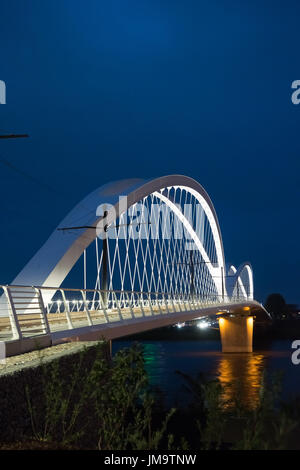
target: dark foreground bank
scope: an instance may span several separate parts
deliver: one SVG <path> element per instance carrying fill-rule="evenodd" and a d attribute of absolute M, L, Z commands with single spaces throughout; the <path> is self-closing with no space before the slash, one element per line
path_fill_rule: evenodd
<path fill-rule="evenodd" d="M 200 374 L 195 378 L 183 376 L 191 397 L 189 404 L 176 409 L 165 407 L 158 390 L 150 386 L 142 350 L 138 345 L 118 351 L 111 360 L 106 354 L 107 348 L 100 343 L 75 354 L 61 357 L 33 368 L 0 377 L 0 440 L 2 449 L 88 449 L 111 450 L 166 450 L 237 449 L 277 449 L 298 448 L 298 436 L 300 417 L 300 408 L 297 401 L 289 403 L 280 403 L 280 381 L 277 376 L 262 381 L 259 404 L 253 409 L 241 406 L 239 402 L 228 404 L 224 398 L 222 386 L 218 380 L 207 380 Z"/>

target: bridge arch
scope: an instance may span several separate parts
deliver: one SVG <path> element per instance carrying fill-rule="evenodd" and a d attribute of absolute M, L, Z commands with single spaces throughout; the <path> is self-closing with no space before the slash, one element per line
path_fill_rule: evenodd
<path fill-rule="evenodd" d="M 232 264 L 228 271 L 226 286 L 227 288 L 227 293 L 229 297 L 240 297 L 246 299 L 253 300 L 254 291 L 253 280 L 253 272 L 251 264 L 248 262 L 244 262 L 236 269 Z"/>
<path fill-rule="evenodd" d="M 106 221 L 108 225 L 112 224 L 124 213 L 119 197 L 127 196 L 127 208 L 132 207 L 150 195 L 154 195 L 168 206 L 181 221 L 200 253 L 212 277 L 218 295 L 226 295 L 225 277 L 225 263 L 222 237 L 217 215 L 211 200 L 203 187 L 195 180 L 189 177 L 180 175 L 170 175 L 146 181 L 134 179 L 118 181 L 106 184 L 91 193 L 78 204 L 74 208 L 63 220 L 45 243 L 13 281 L 14 285 L 37 285 L 43 287 L 59 287 L 84 251 L 96 238 L 96 231 L 85 227 L 96 227 L 103 218 L 96 215 L 97 207 L 102 204 L 110 205 L 113 209 L 108 210 Z M 187 218 L 178 208 L 168 192 L 170 188 L 183 189 L 198 201 L 207 217 L 215 247 L 215 261 L 211 262 L 204 248 L 203 242 Z M 58 230 L 58 228 L 79 226 L 83 228 L 68 233 Z"/>

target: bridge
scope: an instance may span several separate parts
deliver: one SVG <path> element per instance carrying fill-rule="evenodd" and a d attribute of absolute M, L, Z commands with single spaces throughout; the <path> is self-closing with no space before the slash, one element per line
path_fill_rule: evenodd
<path fill-rule="evenodd" d="M 254 299 L 252 266 L 247 261 L 238 268 L 226 263 L 220 227 L 215 209 L 207 193 L 201 185 L 192 178 L 180 175 L 171 175 L 149 180 L 123 180 L 106 184 L 90 194 L 73 208 L 10 285 L 1 285 L 0 312 L 0 340 L 5 343 L 7 355 L 13 355 L 62 342 L 78 340 L 115 339 L 126 335 L 202 317 L 216 316 L 219 320 L 223 352 L 252 351 L 253 321 L 258 315 L 267 315 L 261 304 Z M 77 288 L 67 287 L 76 284 Z"/>

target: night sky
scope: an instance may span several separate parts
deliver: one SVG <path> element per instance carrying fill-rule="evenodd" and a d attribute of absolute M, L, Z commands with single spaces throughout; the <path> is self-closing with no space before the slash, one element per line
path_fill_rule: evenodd
<path fill-rule="evenodd" d="M 300 303 L 299 206 L 300 105 L 291 104 L 291 83 L 300 78 L 300 5 L 299 1 L 161 0 L 0 0 L 0 77 L 7 85 L 7 105 L 0 105 L 0 132 L 28 132 L 31 139 L 0 140 L 1 251 L 0 284 L 9 284 L 67 213 L 85 195 L 110 180 L 132 177 L 146 178 L 177 173 L 194 177 L 203 185 L 213 200 L 220 222 L 227 261 L 237 265 L 247 260 L 253 264 L 256 298 L 262 302 L 270 292 L 281 292 L 289 303 Z"/>

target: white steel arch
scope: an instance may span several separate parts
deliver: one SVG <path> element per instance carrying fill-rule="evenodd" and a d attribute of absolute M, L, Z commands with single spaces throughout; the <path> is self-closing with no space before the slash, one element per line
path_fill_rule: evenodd
<path fill-rule="evenodd" d="M 253 300 L 254 293 L 253 274 L 252 265 L 248 262 L 244 262 L 236 269 L 232 264 L 228 271 L 226 287 L 227 287 L 227 292 L 229 297 L 237 296 L 237 295 L 241 294 L 241 297 L 245 299 Z M 246 283 L 243 282 L 242 275 L 246 274 Z M 239 290 L 239 293 L 236 292 Z"/>
<path fill-rule="evenodd" d="M 127 196 L 127 208 L 131 207 L 149 195 L 154 194 L 171 208 L 171 209 L 182 222 L 201 254 L 214 281 L 218 294 L 226 295 L 224 276 L 224 269 L 225 263 L 223 246 L 220 228 L 214 207 L 208 195 L 202 186 L 192 178 L 180 175 L 171 175 L 147 181 L 135 180 L 125 180 L 106 184 L 90 194 L 69 213 L 58 227 L 80 226 L 84 228 L 68 233 L 55 230 L 43 246 L 34 256 L 14 280 L 13 285 L 36 285 L 44 287 L 59 287 L 84 251 L 96 237 L 96 230 L 90 230 L 83 227 L 90 226 L 96 227 L 102 217 L 96 215 L 97 207 L 102 204 L 112 205 L 113 209 L 108 210 L 106 221 L 110 225 L 121 215 L 123 210 L 119 200 L 119 196 Z M 195 197 L 201 205 L 209 221 L 215 245 L 217 260 L 216 266 L 211 263 L 197 234 L 189 222 L 170 199 L 164 193 L 164 189 L 171 188 L 183 188 Z"/>
<path fill-rule="evenodd" d="M 211 224 L 217 251 L 218 266 L 214 267 L 210 261 L 208 256 L 197 234 L 189 222 L 184 216 L 184 215 L 176 205 L 165 196 L 157 192 L 153 193 L 162 200 L 168 206 L 169 206 L 183 224 L 185 228 L 188 232 L 202 256 L 213 279 L 217 289 L 219 295 L 222 295 L 222 274 L 224 267 L 224 260 L 222 246 L 222 241 L 218 231 L 216 222 L 209 207 L 206 203 L 205 199 L 199 195 L 194 190 L 192 193 L 198 200 L 201 204 Z"/>

